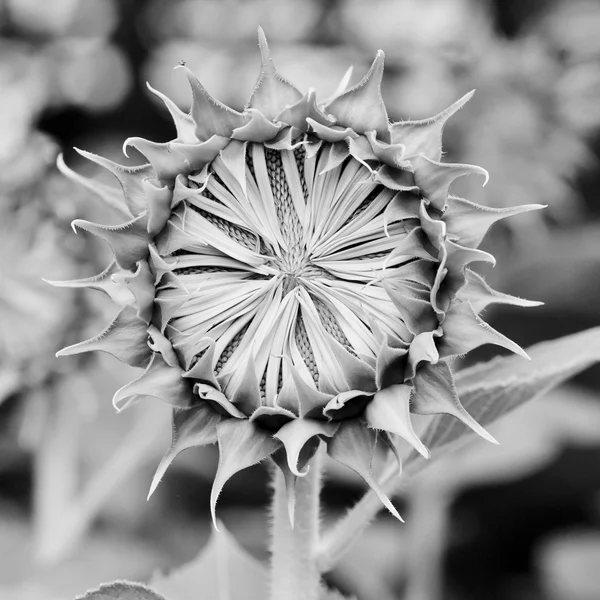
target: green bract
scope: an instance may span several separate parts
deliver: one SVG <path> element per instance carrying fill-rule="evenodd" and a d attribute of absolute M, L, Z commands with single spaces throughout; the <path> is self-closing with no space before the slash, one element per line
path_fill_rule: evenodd
<path fill-rule="evenodd" d="M 381 51 L 361 83 L 320 104 L 313 90 L 304 95 L 275 71 L 263 33 L 259 31 L 262 71 L 245 110 L 239 113 L 213 99 L 185 66 L 194 97 L 190 116 L 157 91 L 176 123 L 177 139 L 160 145 L 137 137 L 125 141 L 147 157 L 149 164 L 129 169 L 84 151 L 80 154 L 110 170 L 121 184 L 123 194 L 78 176 L 61 163 L 60 168 L 128 217 L 122 226 L 106 226 L 79 220 L 72 224 L 107 240 L 116 260 L 99 276 L 64 284 L 102 290 L 122 307 L 116 319 L 97 337 L 62 350 L 60 356 L 101 349 L 145 372 L 114 395 L 117 409 L 146 396 L 157 397 L 173 405 L 173 443 L 159 467 L 153 488 L 177 454 L 188 447 L 218 442 L 221 456 L 212 494 L 213 509 L 222 486 L 233 473 L 271 456 L 286 477 L 292 511 L 295 479 L 304 475 L 320 440 L 325 440 L 330 456 L 361 473 L 393 513 L 397 513 L 372 476 L 369 464 L 378 441 L 394 453 L 398 436 L 427 456 L 428 452 L 413 430 L 409 414 L 452 414 L 489 441 L 494 439 L 465 412 L 458 399 L 447 360 L 489 342 L 526 356 L 518 346 L 485 324 L 477 314 L 490 303 L 535 304 L 493 291 L 467 266 L 474 261 L 494 262 L 493 257 L 477 248 L 490 225 L 500 219 L 540 207 L 533 205 L 496 211 L 448 194 L 450 186 L 460 175 L 488 173 L 478 166 L 441 163 L 441 133 L 447 119 L 470 99 L 471 93 L 431 120 L 390 123 L 380 93 L 384 57 Z"/>

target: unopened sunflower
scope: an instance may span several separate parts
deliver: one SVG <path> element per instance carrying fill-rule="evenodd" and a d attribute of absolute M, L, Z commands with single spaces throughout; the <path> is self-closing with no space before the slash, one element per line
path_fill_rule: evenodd
<path fill-rule="evenodd" d="M 60 351 L 61 356 L 99 349 L 144 370 L 142 376 L 117 391 L 113 403 L 120 409 L 147 395 L 173 404 L 173 443 L 159 467 L 153 489 L 177 454 L 188 447 L 218 442 L 221 455 L 212 493 L 213 511 L 220 490 L 232 474 L 270 456 L 285 474 L 292 505 L 295 480 L 306 473 L 312 456 L 323 439 L 331 456 L 359 472 L 393 513 L 397 513 L 371 474 L 370 463 L 377 443 L 394 453 L 400 437 L 426 457 L 429 453 L 413 430 L 410 414 L 452 414 L 489 441 L 494 439 L 465 412 L 457 396 L 448 360 L 489 342 L 526 356 L 518 346 L 480 320 L 478 313 L 490 303 L 533 304 L 492 290 L 468 265 L 476 261 L 494 262 L 492 255 L 477 249 L 490 225 L 503 218 L 539 207 L 534 205 L 496 211 L 449 194 L 451 183 L 465 174 L 488 176 L 482 167 L 441 162 L 441 133 L 447 119 L 470 99 L 471 93 L 432 119 L 390 123 L 380 93 L 384 56 L 380 51 L 363 81 L 322 103 L 311 90 L 305 95 L 276 72 L 263 33 L 259 32 L 262 70 L 246 108 L 240 113 L 214 100 L 184 65 L 193 95 L 191 114 L 183 114 L 170 99 L 155 91 L 171 113 L 177 129 L 176 140 L 161 144 L 134 137 L 125 142 L 145 155 L 149 163 L 131 169 L 83 151 L 82 155 L 109 170 L 118 179 L 123 192 L 82 178 L 61 163 L 61 169 L 126 214 L 127 222 L 115 227 L 77 220 L 72 225 L 105 239 L 114 251 L 114 261 L 98 276 L 68 284 L 102 290 L 122 307 L 116 319 L 98 336 Z"/>

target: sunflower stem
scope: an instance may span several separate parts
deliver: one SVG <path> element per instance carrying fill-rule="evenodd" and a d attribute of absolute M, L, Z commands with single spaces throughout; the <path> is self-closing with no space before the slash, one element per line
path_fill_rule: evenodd
<path fill-rule="evenodd" d="M 288 509 L 288 496 L 283 476 L 279 469 L 273 468 L 273 486 L 274 490 L 272 503 L 271 592 L 270 599 L 275 600 L 318 600 L 321 586 L 320 574 L 316 560 L 316 551 L 319 540 L 321 474 L 322 466 L 322 454 L 319 450 L 311 461 L 309 471 L 306 476 L 297 479 L 294 526 L 291 524 Z"/>
<path fill-rule="evenodd" d="M 333 569 L 344 555 L 383 508 L 381 501 L 373 490 L 368 490 L 364 495 L 348 512 L 345 516 L 339 519 L 323 537 L 317 550 L 316 557 L 318 567 L 320 572 L 325 573 Z M 398 469 L 395 463 L 390 462 L 380 481 L 380 487 L 390 496 L 397 492 L 403 482 L 398 480 Z"/>

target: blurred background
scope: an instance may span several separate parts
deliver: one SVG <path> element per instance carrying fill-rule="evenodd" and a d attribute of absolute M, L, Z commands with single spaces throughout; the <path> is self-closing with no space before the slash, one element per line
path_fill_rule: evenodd
<path fill-rule="evenodd" d="M 430 117 L 475 87 L 477 95 L 447 126 L 443 145 L 449 160 L 483 165 L 492 177 L 485 190 L 466 181 L 458 191 L 475 201 L 497 207 L 526 203 L 548 204 L 547 210 L 525 214 L 497 227 L 484 243 L 498 258 L 498 267 L 485 275 L 495 288 L 547 303 L 542 309 L 489 311 L 486 320 L 522 345 L 574 332 L 600 323 L 600 2 L 587 0 L 0 0 L 0 557 L 0 598 L 14 600 L 64 600 L 114 578 L 145 580 L 156 569 L 167 569 L 193 558 L 210 533 L 208 496 L 218 454 L 212 448 L 187 451 L 178 459 L 149 503 L 145 499 L 153 471 L 170 440 L 169 408 L 152 400 L 117 416 L 109 403 L 113 393 L 134 374 L 111 357 L 90 355 L 55 360 L 57 349 L 101 331 L 116 310 L 110 301 L 96 294 L 51 288 L 40 280 L 94 276 L 108 264 L 108 250 L 89 236 L 72 234 L 69 223 L 76 217 L 108 222 L 109 216 L 55 169 L 59 151 L 70 166 L 89 176 L 97 172 L 71 149 L 74 145 L 125 164 L 136 164 L 121 154 L 122 140 L 135 135 L 161 142 L 175 137 L 167 114 L 146 88 L 146 80 L 186 109 L 190 106 L 187 80 L 172 68 L 183 59 L 215 97 L 241 109 L 258 75 L 257 25 L 265 27 L 279 71 L 303 90 L 314 86 L 322 99 L 332 93 L 349 64 L 355 64 L 354 82 L 363 76 L 378 47 L 386 52 L 385 100 L 392 119 Z M 428 473 L 396 499 L 407 522 L 406 526 L 383 514 L 331 574 L 328 582 L 363 600 L 476 600 L 597 600 L 600 596 L 600 369 L 594 368 L 566 386 L 505 418 L 492 431 L 503 446 L 471 445 L 460 458 Z M 237 475 L 226 487 L 219 505 L 220 517 L 243 545 L 259 557 L 265 557 L 267 478 L 261 467 Z M 348 472 L 331 468 L 324 493 L 325 521 L 343 513 L 365 490 Z"/>

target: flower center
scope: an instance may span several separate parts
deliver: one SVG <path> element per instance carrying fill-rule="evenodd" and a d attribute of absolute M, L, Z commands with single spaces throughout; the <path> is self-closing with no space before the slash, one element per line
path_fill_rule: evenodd
<path fill-rule="evenodd" d="M 368 169 L 352 157 L 332 161 L 336 148 L 326 142 L 309 156 L 303 145 L 292 151 L 267 148 L 261 143 L 240 144 L 236 163 L 230 156 L 213 160 L 207 172 L 189 178 L 190 194 L 172 214 L 171 224 L 157 242 L 161 255 L 175 254 L 174 279 L 158 290 L 157 300 L 168 317 L 165 331 L 186 370 L 199 359 L 209 343 L 214 344 L 214 372 L 227 394 L 240 385 L 251 364 L 263 402 L 272 403 L 284 384 L 288 367 L 292 366 L 303 380 L 312 380 L 319 390 L 344 389 L 337 361 L 362 360 L 373 363 L 383 336 L 409 335 L 402 316 L 382 285 L 383 272 L 413 259 L 402 256 L 386 266 L 385 259 L 414 226 L 397 223 L 385 228 L 384 212 L 396 193 L 371 179 Z"/>

